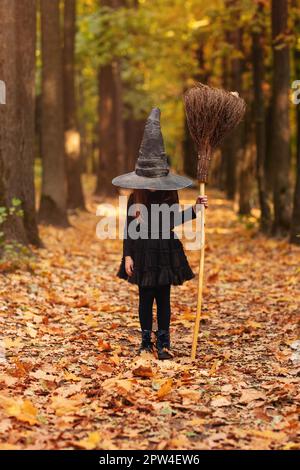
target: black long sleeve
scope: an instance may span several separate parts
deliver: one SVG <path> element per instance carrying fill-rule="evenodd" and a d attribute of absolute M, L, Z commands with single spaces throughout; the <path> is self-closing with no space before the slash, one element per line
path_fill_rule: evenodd
<path fill-rule="evenodd" d="M 196 218 L 196 214 L 194 210 L 194 206 L 192 206 L 182 211 L 179 211 L 179 204 L 178 206 L 178 210 L 173 213 L 171 213 L 171 229 L 191 220 L 193 220 Z"/>
<path fill-rule="evenodd" d="M 167 228 L 171 231 L 176 227 L 196 218 L 196 214 L 193 205 L 185 210 L 181 211 L 179 209 L 179 204 L 175 204 L 175 209 L 174 208 L 170 210 L 170 224 Z M 124 229 L 123 252 L 123 257 L 129 256 L 133 257 L 133 245 L 135 240 L 131 238 L 128 229 L 131 222 L 135 220 L 135 217 L 128 214 L 130 206 L 133 204 L 133 196 L 131 195 L 128 200 L 127 209 L 126 220 Z M 163 225 L 161 217 L 157 227 L 151 227 L 151 216 L 148 220 L 150 226 L 146 225 L 147 232 L 149 229 L 149 235 L 151 238 L 151 234 L 157 233 L 156 234 L 162 230 Z M 150 217 L 151 208 L 147 210 Z M 143 228 L 143 222 L 141 226 Z"/>
<path fill-rule="evenodd" d="M 134 219 L 134 216 L 132 216 L 128 215 L 129 208 L 133 203 L 133 199 L 132 195 L 128 198 L 127 211 L 125 225 L 124 231 L 123 250 L 123 257 L 130 256 L 132 257 L 133 251 L 133 245 L 132 247 L 133 241 L 129 235 L 128 228 L 130 224 Z"/>

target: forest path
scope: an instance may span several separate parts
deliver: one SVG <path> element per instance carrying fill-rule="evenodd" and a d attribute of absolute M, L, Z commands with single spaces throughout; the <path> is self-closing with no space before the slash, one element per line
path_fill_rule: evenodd
<path fill-rule="evenodd" d="M 115 277 L 121 255 L 121 242 L 113 240 L 99 241 L 94 234 L 97 222 L 95 203 L 90 203 L 88 212 L 72 218 L 72 227 L 65 230 L 43 227 L 41 233 L 47 248 L 39 251 L 26 270 L 19 270 L 0 275 L 0 323 L 2 335 L 0 365 L 0 449 L 64 449 L 68 448 L 111 449 L 291 449 L 300 447 L 300 440 L 296 402 L 299 397 L 299 338 L 297 328 L 300 299 L 300 249 L 282 241 L 263 238 L 249 222 L 240 222 L 233 211 L 232 204 L 213 191 L 209 193 L 210 201 L 207 217 L 207 242 L 205 266 L 204 308 L 196 362 L 191 363 L 189 358 L 197 295 L 197 278 L 172 290 L 172 343 L 175 356 L 174 361 L 161 362 L 149 357 L 135 358 L 139 342 L 137 308 L 137 288 Z M 198 251 L 188 251 L 187 255 L 195 272 L 198 268 Z M 186 190 L 182 195 L 186 202 L 195 200 L 196 192 Z"/>

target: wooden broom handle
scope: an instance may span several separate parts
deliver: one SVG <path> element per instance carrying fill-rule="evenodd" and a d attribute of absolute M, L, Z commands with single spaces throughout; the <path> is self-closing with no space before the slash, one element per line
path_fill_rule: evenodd
<path fill-rule="evenodd" d="M 191 360 L 195 360 L 196 356 L 197 344 L 198 337 L 200 325 L 202 305 L 203 284 L 204 270 L 205 241 L 205 208 L 203 204 L 201 204 L 201 240 L 202 244 L 201 245 L 199 265 L 198 289 L 197 310 L 194 328 L 193 337 L 191 356 Z M 205 183 L 200 182 L 200 186 L 199 190 L 200 196 L 205 196 Z"/>

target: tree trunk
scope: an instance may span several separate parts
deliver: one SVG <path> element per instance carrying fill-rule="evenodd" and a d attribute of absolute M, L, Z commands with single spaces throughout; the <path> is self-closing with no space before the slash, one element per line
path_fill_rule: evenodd
<path fill-rule="evenodd" d="M 95 195 L 111 196 L 117 194 L 117 190 L 111 183 L 112 179 L 120 173 L 125 172 L 125 143 L 124 132 L 123 109 L 123 96 L 121 74 L 121 67 L 119 59 L 114 59 L 111 64 L 100 67 L 99 74 L 99 158 L 97 181 Z M 118 8 L 124 3 L 120 0 L 100 0 L 100 5 L 114 8 Z"/>
<path fill-rule="evenodd" d="M 65 0 L 64 9 L 64 110 L 65 132 L 65 154 L 66 164 L 67 186 L 67 206 L 72 209 L 84 209 L 85 207 L 81 178 L 82 165 L 81 158 L 80 135 L 78 127 L 76 103 L 75 80 L 75 48 L 76 26 L 76 0 Z"/>
<path fill-rule="evenodd" d="M 273 173 L 274 215 L 274 234 L 286 234 L 290 226 L 291 206 L 290 183 L 289 179 L 290 165 L 290 142 L 289 109 L 290 73 L 289 54 L 289 47 L 285 40 L 288 24 L 288 0 L 272 0 L 272 30 L 274 69 L 273 96 L 272 143 L 272 154 L 274 174 Z"/>
<path fill-rule="evenodd" d="M 230 136 L 226 136 L 221 146 L 221 159 L 220 172 L 219 189 L 226 192 L 228 198 L 232 199 L 234 198 L 235 176 L 235 172 L 230 172 L 231 145 Z M 229 59 L 227 56 L 223 56 L 222 61 L 222 85 L 225 90 L 229 90 L 230 88 L 229 81 L 230 83 L 229 71 Z M 226 36 L 228 42 L 228 33 Z"/>
<path fill-rule="evenodd" d="M 293 211 L 292 216 L 291 229 L 290 240 L 292 243 L 300 245 L 300 104 L 298 103 L 296 109 L 297 131 L 297 143 L 296 150 L 297 154 L 296 159 L 296 183 L 294 195 Z M 298 49 L 296 44 L 294 52 L 295 75 L 298 80 L 300 76 L 300 50 Z M 295 22 L 295 27 L 299 40 L 300 24 L 300 17 L 299 12 L 297 18 Z"/>
<path fill-rule="evenodd" d="M 59 0 L 41 0 L 41 9 L 42 47 L 42 107 L 41 140 L 43 172 L 42 181 L 42 192 L 39 213 L 39 220 L 43 223 L 59 226 L 67 226 L 68 222 L 66 208 L 66 199 L 67 195 L 66 188 L 64 150 L 64 127 L 63 104 L 63 69 L 61 47 L 60 20 Z"/>
<path fill-rule="evenodd" d="M 253 186 L 254 172 L 254 140 L 253 131 L 251 110 L 249 105 L 246 113 L 244 122 L 240 125 L 241 139 L 241 147 L 238 154 L 239 161 L 238 164 L 238 178 L 239 200 L 239 208 L 238 213 L 241 215 L 249 215 L 251 212 L 251 199 Z"/>
<path fill-rule="evenodd" d="M 270 233 L 272 219 L 271 215 L 271 211 L 268 199 L 267 187 L 265 171 L 266 161 L 266 121 L 263 89 L 262 87 L 264 79 L 264 43 L 263 30 L 252 32 L 252 51 L 253 73 L 255 112 L 256 153 L 256 166 L 259 202 L 261 211 L 260 224 L 261 231 L 265 233 Z M 260 18 L 263 13 L 264 5 L 262 1 L 258 6 L 257 15 Z"/>
<path fill-rule="evenodd" d="M 0 206 L 8 209 L 11 205 L 13 198 L 20 199 L 24 217 L 10 216 L 3 227 L 6 237 L 25 244 L 30 243 L 40 247 L 40 242 L 36 220 L 34 180 L 35 124 L 35 56 L 36 34 L 36 5 L 35 0 L 0 0 L 0 7 L 0 77 L 5 82 L 7 89 L 7 97 L 6 104 L 0 105 Z"/>
<path fill-rule="evenodd" d="M 184 125 L 184 129 L 183 152 L 183 170 L 186 175 L 192 178 L 197 179 L 197 159 L 198 161 L 197 151 L 189 130 L 186 117 L 185 118 Z"/>
<path fill-rule="evenodd" d="M 239 207 L 238 211 L 240 215 L 249 215 L 251 211 L 252 176 L 252 147 L 251 110 L 249 106 L 246 112 L 245 120 L 240 123 L 234 131 L 230 138 L 231 153 L 229 170 L 233 173 L 229 178 L 232 184 L 228 185 L 228 196 L 233 200 L 236 192 L 238 197 L 238 203 Z M 231 60 L 231 73 L 232 77 L 231 82 L 231 87 L 233 91 L 237 91 L 243 95 L 243 83 L 244 61 L 241 57 L 236 57 Z M 243 30 L 239 27 L 236 31 L 232 32 L 232 42 L 237 52 L 241 53 L 243 48 Z"/>
<path fill-rule="evenodd" d="M 227 163 L 226 168 L 226 191 L 228 199 L 234 199 L 237 192 L 241 187 L 238 183 L 238 166 L 241 160 L 242 153 L 243 131 L 243 123 L 241 123 L 233 132 L 230 137 L 225 143 Z M 239 56 L 234 56 L 230 60 L 228 89 L 229 88 L 234 91 L 242 92 L 242 60 Z M 240 27 L 234 30 L 230 29 L 226 34 L 226 39 L 233 49 L 233 54 L 235 54 L 242 51 L 242 31 Z M 226 0 L 226 7 L 231 10 L 230 14 L 233 22 L 240 15 L 240 8 L 238 0 Z"/>
<path fill-rule="evenodd" d="M 143 136 L 145 124 L 145 119 L 135 119 L 131 110 L 129 116 L 124 122 L 125 138 L 125 150 L 126 148 L 125 157 L 125 163 L 126 161 L 125 171 L 129 172 L 134 170 L 136 161 L 138 156 L 139 150 Z"/>
<path fill-rule="evenodd" d="M 299 103 L 297 106 L 297 155 L 296 178 L 296 183 L 294 195 L 294 201 L 292 219 L 290 240 L 292 243 L 300 245 L 300 114 Z M 300 60 L 300 57 L 297 59 Z"/>
<path fill-rule="evenodd" d="M 238 166 L 242 145 L 242 129 L 243 123 L 240 123 L 230 136 L 230 140 L 226 142 L 229 147 L 227 157 L 227 176 L 226 180 L 227 192 L 227 197 L 232 200 L 234 199 L 238 189 Z M 241 93 L 242 83 L 242 75 L 241 58 L 235 58 L 231 60 L 231 90 Z M 236 48 L 240 48 L 240 42 L 241 40 L 240 31 L 236 31 L 232 40 Z"/>

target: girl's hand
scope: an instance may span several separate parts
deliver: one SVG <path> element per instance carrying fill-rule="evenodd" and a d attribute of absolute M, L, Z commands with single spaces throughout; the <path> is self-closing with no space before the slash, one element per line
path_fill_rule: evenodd
<path fill-rule="evenodd" d="M 129 256 L 126 256 L 125 259 L 125 269 L 128 276 L 131 277 L 133 273 L 134 265 L 133 259 Z"/>
<path fill-rule="evenodd" d="M 197 205 L 201 204 L 204 205 L 205 208 L 208 208 L 208 199 L 207 195 L 201 196 L 199 195 L 196 200 L 196 202 L 194 206 L 194 210 L 196 213 L 196 209 Z"/>

